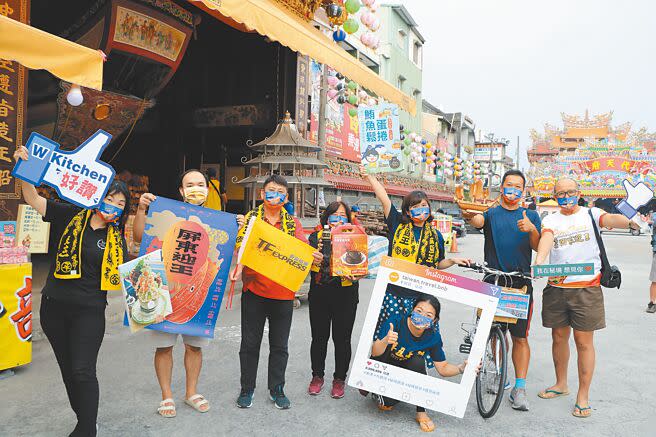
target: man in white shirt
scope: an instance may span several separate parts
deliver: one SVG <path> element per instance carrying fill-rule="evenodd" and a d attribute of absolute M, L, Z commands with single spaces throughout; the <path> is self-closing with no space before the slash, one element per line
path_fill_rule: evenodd
<path fill-rule="evenodd" d="M 560 208 L 559 212 L 546 216 L 542 223 L 542 234 L 537 253 L 536 264 L 544 264 L 549 255 L 551 264 L 593 263 L 595 268 L 591 275 L 586 275 L 550 277 L 543 293 L 543 306 L 542 310 L 543 326 L 552 329 L 552 350 L 557 382 L 537 395 L 546 400 L 569 394 L 567 380 L 567 373 L 569 357 L 569 338 L 573 329 L 578 357 L 579 387 L 575 407 L 572 414 L 577 417 L 588 417 L 592 414 L 589 402 L 589 391 L 595 364 L 595 353 L 593 339 L 594 331 L 605 327 L 605 313 L 603 295 L 600 285 L 601 273 L 600 249 L 597 243 L 593 226 L 593 221 L 598 228 L 628 228 L 634 225 L 625 216 L 617 214 L 608 214 L 598 208 L 589 209 L 578 205 L 580 193 L 576 181 L 569 178 L 562 178 L 556 184 L 554 190 Z"/>

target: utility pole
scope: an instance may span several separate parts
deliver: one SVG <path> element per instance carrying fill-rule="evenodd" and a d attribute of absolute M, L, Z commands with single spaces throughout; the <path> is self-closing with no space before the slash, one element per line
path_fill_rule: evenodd
<path fill-rule="evenodd" d="M 326 116 L 327 94 L 328 85 L 326 71 L 326 66 L 322 65 L 321 79 L 320 84 L 319 111 L 318 118 L 318 145 L 320 149 L 318 153 L 318 158 L 322 163 L 325 162 L 326 130 Z M 316 206 L 316 217 L 320 217 L 320 206 L 319 201 L 321 197 L 323 197 L 323 186 L 317 186 L 317 194 L 315 206 Z M 324 169 L 320 168 L 318 171 L 318 176 L 323 179 L 324 177 Z"/>
<path fill-rule="evenodd" d="M 520 138 L 521 137 L 517 136 L 517 142 L 515 167 L 518 171 L 519 170 L 519 166 L 520 148 Z"/>

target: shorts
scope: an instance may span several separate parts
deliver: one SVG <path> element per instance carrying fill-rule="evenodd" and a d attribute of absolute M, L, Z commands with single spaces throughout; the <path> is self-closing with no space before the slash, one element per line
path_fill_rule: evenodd
<path fill-rule="evenodd" d="M 548 285 L 543 291 L 543 305 L 542 312 L 543 326 L 549 328 L 559 328 L 569 326 L 578 331 L 593 331 L 605 328 L 605 310 L 602 290 L 600 286 L 580 288 L 561 288 Z"/>
<path fill-rule="evenodd" d="M 184 344 L 194 347 L 201 348 L 205 347 L 209 345 L 209 338 L 203 337 L 183 335 L 184 334 L 175 334 L 159 331 L 149 330 L 150 339 L 156 348 L 166 348 L 175 346 L 178 339 L 181 335 Z"/>
<path fill-rule="evenodd" d="M 656 282 L 656 252 L 654 252 L 652 257 L 652 261 L 650 274 L 649 278 L 651 282 Z"/>

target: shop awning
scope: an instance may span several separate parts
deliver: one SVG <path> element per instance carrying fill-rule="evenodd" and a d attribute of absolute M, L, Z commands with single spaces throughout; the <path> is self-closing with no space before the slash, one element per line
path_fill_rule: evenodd
<path fill-rule="evenodd" d="M 311 57 L 322 64 L 326 64 L 355 82 L 391 102 L 397 104 L 412 115 L 416 114 L 415 100 L 384 80 L 358 60 L 341 48 L 310 23 L 305 21 L 286 10 L 273 0 L 189 0 L 208 13 L 225 22 L 226 17 L 245 26 L 249 30 L 255 30 L 260 34 L 280 43 L 294 51 Z"/>
<path fill-rule="evenodd" d="M 326 174 L 325 179 L 333 185 L 337 189 L 348 191 L 365 192 L 374 192 L 370 185 L 364 183 L 362 180 L 346 176 L 330 174 Z M 415 190 L 416 188 L 402 186 L 390 184 L 385 184 L 386 191 L 391 195 L 400 196 L 404 196 Z M 425 190 L 428 198 L 432 200 L 447 201 L 453 201 L 453 194 L 446 192 L 427 190 Z"/>
<path fill-rule="evenodd" d="M 44 69 L 61 79 L 82 86 L 102 91 L 103 63 L 103 56 L 99 51 L 88 48 L 9 18 L 0 14 L 0 59 L 15 61 L 30 69 Z"/>

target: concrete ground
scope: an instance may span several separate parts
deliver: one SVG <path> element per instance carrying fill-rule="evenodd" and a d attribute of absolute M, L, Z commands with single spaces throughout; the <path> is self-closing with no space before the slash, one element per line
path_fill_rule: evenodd
<path fill-rule="evenodd" d="M 405 434 L 422 435 L 414 421 L 414 407 L 403 404 L 392 412 L 380 413 L 371 400 L 362 398 L 354 389 L 348 387 L 345 399 L 335 400 L 329 397 L 329 382 L 320 397 L 310 397 L 306 392 L 310 377 L 309 355 L 310 333 L 307 303 L 294 312 L 286 389 L 293 407 L 286 411 L 278 411 L 268 399 L 266 388 L 268 344 L 264 341 L 260 363 L 260 376 L 253 407 L 248 410 L 239 410 L 234 403 L 239 390 L 240 305 L 237 296 L 232 310 L 221 310 L 215 339 L 206 351 L 199 389 L 211 402 L 211 412 L 198 414 L 183 403 L 184 385 L 181 346 L 175 348 L 174 388 L 179 415 L 174 419 L 163 419 L 155 413 L 160 396 L 152 365 L 153 350 L 142 335 L 131 335 L 114 314 L 110 314 L 106 336 L 100 354 L 98 365 L 101 394 L 99 418 L 100 436 L 217 436 L 319 435 L 376 436 Z M 540 400 L 535 393 L 554 382 L 550 332 L 541 326 L 541 298 L 544 280 L 536 282 L 536 305 L 531 333 L 532 359 L 528 379 L 531 412 L 512 411 L 506 397 L 497 415 L 485 421 L 479 415 L 472 395 L 464 420 L 429 411 L 437 426 L 436 432 L 455 436 L 490 435 L 508 435 L 639 436 L 656 434 L 656 394 L 651 384 L 656 378 L 655 354 L 656 316 L 644 312 L 648 297 L 648 278 L 651 259 L 649 236 L 634 237 L 622 234 L 604 234 L 610 257 L 624 272 L 622 290 L 605 290 L 607 327 L 596 335 L 597 367 L 591 394 L 592 418 L 578 419 L 570 415 L 576 395 L 552 400 Z M 33 363 L 16 371 L 16 375 L 0 381 L 0 436 L 65 436 L 72 430 L 75 423 L 52 351 L 46 339 L 34 343 Z M 457 351 L 462 338 L 459 325 L 472 319 L 471 310 L 445 305 L 441 322 L 447 359 L 459 364 L 465 357 Z M 482 261 L 482 236 L 471 234 L 459 241 L 459 255 Z M 373 283 L 368 279 L 361 284 L 360 304 L 353 340 L 356 346 Z M 575 393 L 577 384 L 574 344 L 570 364 L 570 389 Z M 333 372 L 332 346 L 327 363 L 327 376 Z M 463 273 L 459 268 L 451 268 L 454 273 Z M 121 308 L 114 303 L 110 308 Z"/>

